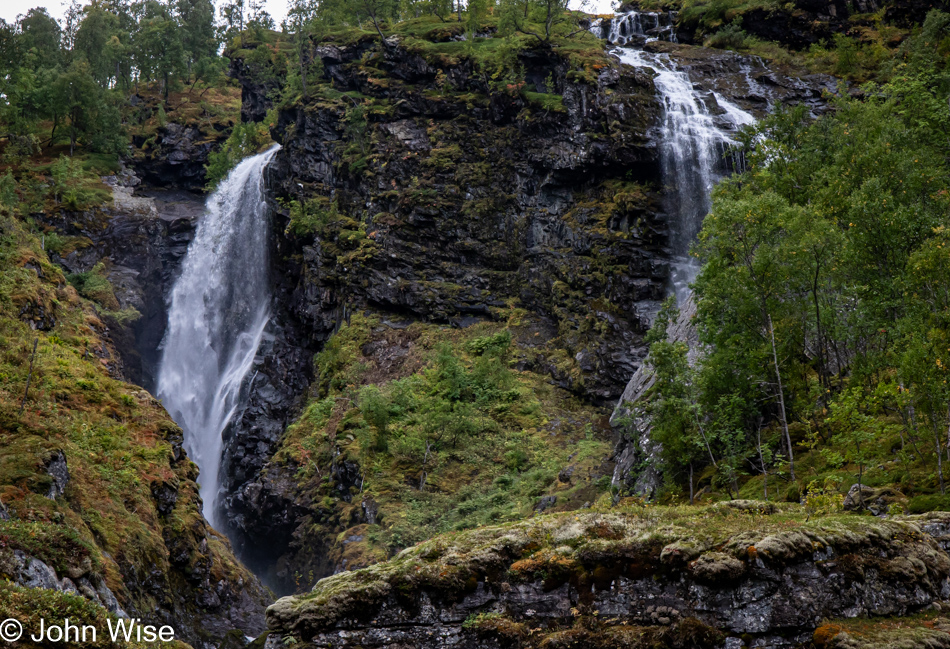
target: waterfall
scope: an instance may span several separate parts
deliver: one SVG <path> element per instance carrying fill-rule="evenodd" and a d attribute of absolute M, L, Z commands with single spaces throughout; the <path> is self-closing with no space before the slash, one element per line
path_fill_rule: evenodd
<path fill-rule="evenodd" d="M 706 93 L 696 90 L 687 73 L 679 69 L 668 54 L 647 51 L 635 46 L 662 39 L 675 40 L 671 14 L 643 14 L 633 12 L 615 17 L 609 25 L 608 40 L 625 46 L 611 50 L 624 64 L 649 68 L 655 73 L 654 84 L 662 98 L 663 114 L 660 149 L 663 181 L 667 187 L 668 209 L 673 219 L 670 245 L 674 256 L 672 275 L 673 289 L 681 305 L 689 293 L 689 286 L 698 273 L 698 263 L 687 254 L 711 206 L 711 193 L 714 185 L 728 170 L 725 155 L 733 141 L 731 135 L 741 126 L 754 123 L 754 117 L 717 93 Z"/>
<path fill-rule="evenodd" d="M 185 449 L 200 468 L 200 490 L 205 518 L 215 527 L 223 443 L 222 435 L 240 404 L 242 383 L 252 365 L 269 316 L 270 296 L 267 259 L 268 223 L 263 187 L 263 171 L 279 147 L 275 146 L 266 152 L 244 159 L 222 182 L 206 202 L 205 211 L 183 261 L 181 273 L 171 292 L 167 326 L 159 369 L 157 394 L 172 417 L 183 428 Z"/>

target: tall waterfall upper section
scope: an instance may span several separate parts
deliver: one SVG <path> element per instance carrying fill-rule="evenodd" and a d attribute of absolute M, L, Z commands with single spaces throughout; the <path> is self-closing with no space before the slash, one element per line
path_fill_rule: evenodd
<path fill-rule="evenodd" d="M 649 68 L 653 73 L 656 89 L 662 100 L 663 114 L 660 138 L 661 161 L 667 211 L 672 216 L 670 245 L 673 256 L 671 281 L 679 303 L 685 303 L 689 290 L 689 285 L 695 278 L 699 265 L 687 254 L 710 207 L 710 198 L 713 184 L 732 168 L 729 152 L 736 129 L 756 122 L 751 114 L 726 99 L 718 92 L 706 92 L 694 86 L 687 72 L 679 68 L 668 53 L 647 51 L 634 45 L 656 41 L 660 37 L 675 38 L 670 21 L 667 28 L 661 19 L 665 14 L 645 14 L 633 13 L 616 17 L 610 22 L 609 37 L 629 46 L 616 48 L 612 52 L 626 65 Z"/>
<path fill-rule="evenodd" d="M 235 168 L 210 197 L 171 294 L 167 328 L 159 371 L 157 393 L 172 416 L 184 431 L 186 450 L 199 466 L 201 490 L 205 517 L 215 526 L 223 444 L 223 433 L 240 404 L 243 383 L 252 366 L 270 316 L 271 293 L 268 272 L 269 227 L 263 188 L 263 171 L 279 147 L 274 147 L 266 152 L 244 160 Z"/>
<path fill-rule="evenodd" d="M 764 115 L 776 103 L 805 103 L 816 113 L 824 109 L 823 92 L 834 90 L 833 79 L 811 75 L 794 75 L 768 66 L 761 58 L 677 44 L 672 14 L 642 14 L 634 11 L 594 25 L 592 29 L 618 46 L 611 51 L 622 63 L 650 70 L 663 110 L 658 136 L 663 186 L 663 201 L 670 223 L 671 286 L 681 310 L 681 318 L 672 329 L 675 340 L 698 344 L 690 320 L 695 308 L 689 290 L 699 271 L 699 263 L 688 252 L 700 231 L 704 217 L 711 208 L 711 196 L 714 184 L 740 165 L 729 150 L 739 129 L 756 121 L 755 115 Z M 648 359 L 632 376 L 611 418 L 612 422 L 629 421 L 616 451 L 615 484 L 624 484 L 638 492 L 650 494 L 658 487 L 657 446 L 650 438 L 650 422 L 635 404 L 653 381 Z M 695 361 L 698 351 L 691 351 L 691 362 Z"/>

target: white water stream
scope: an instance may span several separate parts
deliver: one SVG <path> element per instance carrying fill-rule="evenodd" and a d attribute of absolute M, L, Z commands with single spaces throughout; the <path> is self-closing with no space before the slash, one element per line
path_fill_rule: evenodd
<path fill-rule="evenodd" d="M 672 278 L 673 288 L 679 303 L 683 303 L 698 272 L 698 264 L 688 253 L 711 206 L 711 193 L 715 184 L 728 170 L 725 157 L 729 146 L 734 143 L 732 136 L 740 127 L 756 122 L 753 116 L 716 93 L 704 92 L 696 89 L 685 71 L 678 69 L 676 63 L 669 55 L 640 49 L 643 44 L 660 39 L 675 41 L 671 14 L 633 12 L 614 17 L 610 23 L 608 41 L 622 45 L 611 50 L 624 64 L 651 69 L 655 73 L 654 84 L 662 99 L 664 112 L 661 128 L 661 158 L 663 182 L 667 187 L 669 210 L 673 219 L 670 245 L 674 256 Z M 708 105 L 710 96 L 715 105 Z"/>
<path fill-rule="evenodd" d="M 269 317 L 270 295 L 267 258 L 268 224 L 263 187 L 263 170 L 279 147 L 275 146 L 264 153 L 245 159 L 227 177 L 207 200 L 205 211 L 183 262 L 181 273 L 171 292 L 168 321 L 159 368 L 157 393 L 167 410 L 184 431 L 185 450 L 200 468 L 200 490 L 205 518 L 215 527 L 223 445 L 222 436 L 239 404 L 242 383 L 252 365 Z"/>

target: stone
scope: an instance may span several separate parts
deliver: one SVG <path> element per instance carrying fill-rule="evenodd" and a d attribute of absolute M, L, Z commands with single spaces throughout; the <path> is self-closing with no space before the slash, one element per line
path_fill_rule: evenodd
<path fill-rule="evenodd" d="M 48 499 L 54 500 L 65 492 L 66 487 L 69 481 L 69 473 L 65 454 L 61 451 L 57 451 L 49 457 L 46 463 L 46 473 L 51 477 L 52 481 L 49 491 L 45 494 Z"/>
<path fill-rule="evenodd" d="M 547 509 L 556 505 L 557 501 L 557 496 L 550 495 L 548 496 L 543 496 L 539 501 L 536 507 L 535 506 L 535 511 L 542 513 Z"/>
<path fill-rule="evenodd" d="M 13 555 L 17 566 L 14 579 L 17 583 L 26 587 L 60 591 L 62 587 L 55 571 L 47 564 L 19 550 L 14 550 Z"/>
<path fill-rule="evenodd" d="M 891 487 L 875 488 L 863 485 L 854 484 L 849 490 L 843 502 L 843 508 L 847 511 L 867 510 L 876 516 L 882 516 L 894 512 L 901 513 L 906 510 L 908 500 L 906 496 L 899 491 Z"/>

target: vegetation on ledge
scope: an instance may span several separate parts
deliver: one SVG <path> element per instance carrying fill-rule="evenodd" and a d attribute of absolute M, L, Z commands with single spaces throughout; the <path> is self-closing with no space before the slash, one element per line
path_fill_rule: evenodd
<path fill-rule="evenodd" d="M 317 357 L 316 395 L 288 431 L 275 458 L 277 465 L 289 464 L 313 508 L 311 523 L 298 529 L 295 545 L 313 555 L 312 548 L 329 544 L 329 559 L 354 567 L 385 559 L 391 553 L 440 532 L 529 517 L 545 495 L 548 509 L 575 509 L 607 492 L 610 480 L 603 467 L 612 446 L 602 425 L 605 414 L 547 383 L 543 375 L 512 368 L 524 352 L 514 340 L 529 333 L 514 317 L 498 323 L 481 323 L 462 330 L 420 322 L 392 327 L 376 316 L 353 315 Z M 296 561 L 306 567 L 326 558 L 300 553 Z M 301 568 L 301 586 L 310 586 Z M 372 523 L 362 522 L 369 507 Z"/>

